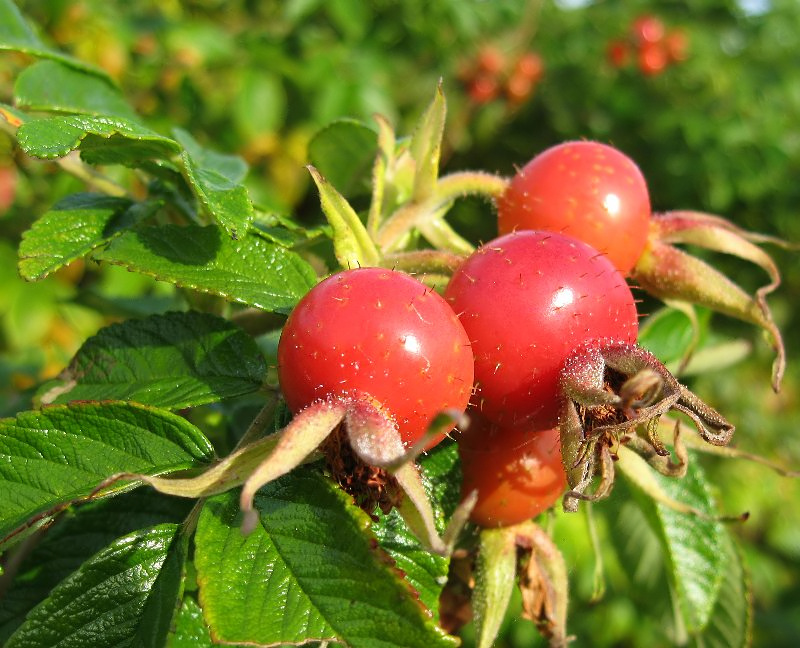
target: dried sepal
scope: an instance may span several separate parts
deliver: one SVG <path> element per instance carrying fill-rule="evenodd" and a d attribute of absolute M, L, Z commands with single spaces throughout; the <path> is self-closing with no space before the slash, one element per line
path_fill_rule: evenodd
<path fill-rule="evenodd" d="M 258 519 L 253 503 L 255 492 L 264 485 L 285 474 L 302 463 L 317 450 L 322 451 L 335 481 L 353 496 L 356 503 L 370 513 L 377 505 L 386 513 L 396 508 L 423 545 L 436 554 L 449 555 L 475 503 L 475 498 L 466 498 L 454 513 L 443 537 L 437 533 L 434 512 L 425 490 L 422 478 L 414 460 L 430 440 L 451 429 L 460 419 L 460 412 L 445 411 L 435 418 L 421 441 L 408 450 L 404 445 L 395 421 L 369 394 L 355 391 L 345 395 L 332 396 L 313 403 L 298 413 L 286 427 L 278 433 L 274 448 L 252 471 L 244 482 L 240 502 L 244 517 L 242 532 L 246 534 L 254 529 Z"/>
<path fill-rule="evenodd" d="M 772 383 L 775 390 L 779 389 L 785 369 L 785 350 L 781 334 L 774 321 L 765 297 L 780 285 L 780 275 L 774 260 L 755 244 L 769 242 L 783 244 L 782 241 L 744 231 L 721 217 L 690 211 L 674 211 L 653 216 L 648 245 L 633 271 L 632 278 L 650 294 L 667 301 L 697 304 L 759 326 L 765 331 L 776 354 L 772 372 Z M 737 284 L 705 262 L 677 248 L 674 244 L 689 244 L 736 256 L 757 265 L 768 274 L 770 281 L 750 295 Z"/>
<path fill-rule="evenodd" d="M 573 488 L 564 494 L 562 502 L 564 512 L 577 512 L 579 500 L 592 502 L 608 497 L 612 490 L 615 476 L 614 457 L 610 448 L 606 444 L 595 441 L 587 445 L 587 452 L 585 456 L 584 475 L 581 481 L 576 484 L 570 484 Z M 599 472 L 600 480 L 593 492 L 586 492 L 592 483 L 594 475 Z"/>
<path fill-rule="evenodd" d="M 590 344 L 580 348 L 567 360 L 561 375 L 561 386 L 564 397 L 559 424 L 561 433 L 562 457 L 571 490 L 565 494 L 563 501 L 564 510 L 572 512 L 577 510 L 578 500 L 598 500 L 608 495 L 613 485 L 615 456 L 620 445 L 624 445 L 641 456 L 657 471 L 665 475 L 678 476 L 685 474 L 688 456 L 680 437 L 680 427 L 675 428 L 673 443 L 675 460 L 659 436 L 658 424 L 661 417 L 669 411 L 683 412 L 692 420 L 700 436 L 708 443 L 719 446 L 729 442 L 735 428 L 728 421 L 680 383 L 654 355 L 638 346 L 615 342 Z M 590 486 L 599 472 L 600 483 L 590 492 Z"/>
<path fill-rule="evenodd" d="M 550 648 L 563 648 L 570 642 L 566 630 L 568 599 L 568 575 L 565 561 L 557 546 L 543 529 L 531 522 L 516 527 L 516 542 L 519 552 L 518 582 L 522 596 L 523 617 L 533 621 L 543 636 L 548 639 Z"/>

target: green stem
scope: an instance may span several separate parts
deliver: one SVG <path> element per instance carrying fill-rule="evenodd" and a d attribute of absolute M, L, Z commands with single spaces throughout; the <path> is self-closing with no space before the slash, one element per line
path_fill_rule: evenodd
<path fill-rule="evenodd" d="M 61 168 L 84 182 L 88 185 L 108 195 L 118 197 L 126 197 L 127 193 L 125 189 L 80 160 L 79 154 L 75 151 L 66 156 L 58 159 L 57 162 Z"/>
<path fill-rule="evenodd" d="M 383 266 L 402 271 L 410 274 L 425 273 L 436 273 L 451 276 L 464 260 L 464 256 L 441 250 L 411 250 L 406 252 L 401 252 L 385 256 L 382 262 Z"/>
<path fill-rule="evenodd" d="M 475 250 L 475 246 L 456 232 L 443 217 L 451 205 L 449 204 L 442 209 L 442 217 L 430 220 L 419 224 L 419 231 L 435 248 L 452 252 L 463 255 L 469 255 Z"/>
<path fill-rule="evenodd" d="M 497 197 L 503 193 L 508 183 L 507 179 L 496 175 L 484 172 L 467 171 L 450 174 L 439 179 L 432 195 L 423 201 L 409 203 L 401 207 L 388 218 L 378 232 L 377 244 L 385 252 L 391 252 L 407 233 L 420 224 L 440 216 L 439 211 L 442 207 L 460 197 L 468 195 L 481 195 L 491 198 Z"/>

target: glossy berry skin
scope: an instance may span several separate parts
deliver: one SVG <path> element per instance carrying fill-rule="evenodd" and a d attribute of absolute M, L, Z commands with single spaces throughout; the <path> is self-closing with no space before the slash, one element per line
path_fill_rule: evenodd
<path fill-rule="evenodd" d="M 320 282 L 299 301 L 286 322 L 278 345 L 278 372 L 280 384 L 289 408 L 296 413 L 315 401 L 336 395 L 368 394 L 396 421 L 402 441 L 408 445 L 421 437 L 434 417 L 442 410 L 451 408 L 463 411 L 467 405 L 473 380 L 473 361 L 468 338 L 456 315 L 440 295 L 405 273 L 378 268 L 359 268 L 338 273 Z M 438 437 L 428 448 L 442 439 Z"/>
<path fill-rule="evenodd" d="M 567 480 L 562 464 L 558 428 L 531 432 L 525 427 L 501 427 L 471 416 L 472 423 L 465 433 L 457 436 L 463 476 L 462 497 L 477 489 L 478 498 L 470 517 L 471 521 L 482 527 L 497 527 L 517 524 L 533 518 L 552 506 L 567 489 Z"/>
<path fill-rule="evenodd" d="M 640 169 L 629 157 L 613 147 L 593 141 L 573 141 L 551 147 L 530 160 L 511 180 L 506 190 L 497 200 L 499 234 L 504 234 L 519 229 L 539 229 L 565 233 L 584 241 L 608 256 L 620 271 L 627 275 L 641 256 L 647 241 L 651 211 L 648 189 Z"/>
<path fill-rule="evenodd" d="M 638 331 L 638 320 L 634 300 L 626 281 L 607 258 L 583 242 L 562 234 L 538 231 L 519 231 L 498 238 L 479 248 L 455 272 L 445 291 L 445 297 L 459 316 L 470 339 L 475 360 L 475 388 L 472 403 L 487 419 L 502 425 L 527 425 L 529 429 L 546 429 L 557 425 L 560 400 L 559 372 L 568 355 L 580 344 L 605 339 L 635 343 Z"/>

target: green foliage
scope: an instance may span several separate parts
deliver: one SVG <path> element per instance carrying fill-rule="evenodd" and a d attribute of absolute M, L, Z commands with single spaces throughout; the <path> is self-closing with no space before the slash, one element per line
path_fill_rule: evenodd
<path fill-rule="evenodd" d="M 238 525 L 239 503 L 234 493 L 216 497 L 205 505 L 198 524 L 196 559 L 206 618 L 219 637 L 227 642 L 300 643 L 312 640 L 338 639 L 352 646 L 384 645 L 389 646 L 455 646 L 408 595 L 408 587 L 389 565 L 379 546 L 365 534 L 369 520 L 334 485 L 313 471 L 289 475 L 260 491 L 256 499 L 260 522 L 253 534 L 243 538 Z M 258 606 L 247 605 L 254 597 L 261 602 Z"/>
<path fill-rule="evenodd" d="M 92 557 L 51 591 L 46 600 L 33 609 L 5 645 L 10 646 L 51 646 L 67 637 L 73 646 L 114 646 L 123 643 L 152 647 L 162 645 L 169 629 L 172 613 L 172 600 L 179 593 L 187 546 L 186 539 L 180 536 L 180 526 L 173 524 L 164 524 L 155 527 L 140 529 L 115 541 Z M 118 587 L 119 578 L 125 579 L 125 587 Z"/>
<path fill-rule="evenodd" d="M 555 141 L 584 137 L 612 142 L 639 161 L 658 209 L 691 208 L 722 213 L 743 226 L 797 239 L 798 100 L 795 59 L 800 14 L 792 2 L 776 0 L 763 13 L 745 14 L 738 2 L 594 3 L 568 10 L 567 3 L 465 0 L 354 3 L 337 1 L 141 3 L 0 1 L 0 171 L 14 166 L 13 200 L 6 212 L 0 175 L 1 393 L 0 500 L 0 641 L 10 646 L 194 646 L 331 642 L 355 646 L 452 646 L 459 628 L 445 602 L 458 581 L 454 560 L 426 550 L 397 510 L 361 512 L 315 456 L 257 492 L 255 532 L 242 536 L 238 489 L 272 448 L 289 415 L 278 406 L 274 346 L 285 316 L 318 279 L 338 267 L 379 264 L 418 271 L 439 287 L 461 255 L 495 234 L 491 208 L 464 195 L 492 198 L 505 180 L 463 168 L 507 173 Z M 764 605 L 796 607 L 797 594 L 768 575 L 795 568 L 790 503 L 755 490 L 718 459 L 702 470 L 698 452 L 683 479 L 662 477 L 623 447 L 617 470 L 622 476 L 610 500 L 590 508 L 598 543 L 583 517 L 560 513 L 540 519 L 568 560 L 572 592 L 568 631 L 595 645 L 653 645 L 655 641 L 710 646 L 745 646 L 779 628 L 758 629 Z M 745 444 L 796 462 L 800 449 L 784 438 L 796 415 L 791 400 L 741 388 L 737 376 L 769 383 L 753 333 L 702 310 L 648 303 L 640 341 L 683 380 L 691 380 L 730 407 Z M 686 30 L 689 57 L 654 76 L 608 63 L 606 49 L 642 12 L 656 12 L 670 26 Z M 544 57 L 545 75 L 522 104 L 501 93 L 485 104 L 472 99 L 462 70 L 489 43 L 509 60 L 532 49 Z M 508 599 L 507 582 L 518 567 L 513 551 L 497 563 L 484 548 L 477 580 L 493 592 L 477 599 L 479 638 L 500 632 L 497 645 L 532 645 L 533 625 L 516 621 L 522 603 L 514 593 L 510 615 L 484 608 Z M 437 531 L 443 533 L 461 498 L 456 444 L 446 442 L 419 460 Z M 757 507 L 755 527 L 725 527 L 719 517 L 730 496 L 736 507 Z M 779 297 L 774 311 L 783 327 L 797 323 L 796 308 Z M 183 499 L 163 495 L 199 476 L 209 480 Z M 789 291 L 800 282 L 796 258 L 784 255 Z M 476 551 L 474 527 L 460 537 L 460 551 Z M 773 562 L 765 577 L 752 567 Z M 744 284 L 763 282 L 744 270 Z"/>
<path fill-rule="evenodd" d="M 182 418 L 162 411 L 131 403 L 106 403 L 88 402 L 21 413 L 14 419 L 4 420 L 0 426 L 0 441 L 3 453 L 9 460 L 2 472 L 5 496 L 0 514 L 0 541 L 14 540 L 14 535 L 25 526 L 26 521 L 37 515 L 44 518 L 75 500 L 90 496 L 98 485 L 112 475 L 125 472 L 166 473 L 185 469 L 211 460 L 214 452 L 207 439 L 193 426 Z"/>
<path fill-rule="evenodd" d="M 58 379 L 46 385 L 44 399 L 49 403 L 66 403 L 76 400 L 126 400 L 173 410 L 196 406 L 257 391 L 265 378 L 266 368 L 264 359 L 252 338 L 222 318 L 197 312 L 158 314 L 141 320 L 131 320 L 104 328 L 84 343 L 74 357 L 72 363 Z"/>

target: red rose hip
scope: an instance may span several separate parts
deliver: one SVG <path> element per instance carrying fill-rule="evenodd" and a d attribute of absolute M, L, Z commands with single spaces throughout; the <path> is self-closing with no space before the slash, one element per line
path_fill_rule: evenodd
<path fill-rule="evenodd" d="M 520 229 L 546 230 L 564 233 L 584 241 L 609 257 L 620 272 L 627 275 L 643 253 L 647 241 L 651 212 L 649 194 L 645 180 L 638 166 L 627 156 L 613 147 L 593 141 L 573 141 L 554 146 L 540 153 L 519 170 L 497 201 L 499 234 L 504 234 Z"/>
<path fill-rule="evenodd" d="M 440 295 L 405 273 L 379 268 L 361 268 L 341 272 L 322 281 L 301 299 L 288 318 L 278 346 L 278 369 L 280 384 L 290 409 L 296 413 L 315 401 L 331 396 L 344 396 L 355 393 L 368 394 L 394 419 L 404 444 L 411 444 L 421 437 L 436 414 L 445 409 L 465 410 L 473 381 L 473 361 L 468 338 L 454 312 Z"/>
<path fill-rule="evenodd" d="M 531 429 L 546 429 L 557 425 L 560 400 L 559 373 L 566 358 L 578 345 L 595 340 L 612 340 L 635 343 L 638 331 L 638 320 L 634 299 L 625 280 L 608 259 L 586 244 L 563 234 L 537 231 L 521 231 L 500 237 L 482 246 L 459 267 L 446 288 L 445 297 L 458 315 L 469 337 L 475 359 L 475 388 L 472 403 L 487 419 L 502 425 L 526 425 Z"/>

